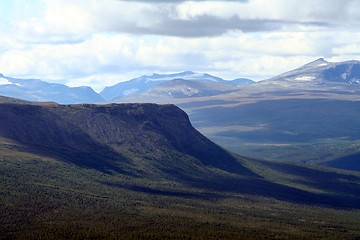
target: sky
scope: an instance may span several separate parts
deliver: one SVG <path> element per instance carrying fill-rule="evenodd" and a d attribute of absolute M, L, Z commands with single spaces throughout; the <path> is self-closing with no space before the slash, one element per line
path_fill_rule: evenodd
<path fill-rule="evenodd" d="M 143 75 L 150 75 L 154 73 L 172 73 L 190 70 L 203 73 L 209 73 L 229 80 L 242 77 L 258 80 L 266 79 L 295 68 L 322 57 L 329 61 L 360 60 L 360 1 L 356 0 L 226 0 L 220 1 L 142 0 L 0 0 L 0 72 L 6 76 L 20 78 L 36 78 L 51 82 L 63 83 L 69 86 L 90 86 L 99 92 L 105 87 Z"/>

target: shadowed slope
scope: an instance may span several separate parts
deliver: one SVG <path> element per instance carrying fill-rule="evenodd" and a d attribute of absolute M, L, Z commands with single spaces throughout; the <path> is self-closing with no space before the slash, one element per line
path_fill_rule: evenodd
<path fill-rule="evenodd" d="M 159 106 L 154 104 L 94 105 L 59 105 L 55 104 L 47 105 L 0 104 L 0 135 L 20 143 L 32 151 L 52 155 L 69 162 L 89 167 L 102 168 L 119 171 L 116 166 L 124 166 L 130 162 L 121 156 L 131 153 L 135 158 L 141 158 L 153 166 L 157 164 L 174 164 L 186 169 L 193 167 L 177 161 L 173 155 L 180 155 L 190 161 L 189 156 L 194 157 L 194 165 L 199 160 L 203 166 L 215 167 L 230 172 L 234 172 L 249 175 L 253 175 L 250 171 L 240 165 L 235 158 L 203 136 L 192 127 L 186 114 L 178 108 L 172 105 Z M 164 163 L 165 159 L 170 159 L 171 163 Z"/>

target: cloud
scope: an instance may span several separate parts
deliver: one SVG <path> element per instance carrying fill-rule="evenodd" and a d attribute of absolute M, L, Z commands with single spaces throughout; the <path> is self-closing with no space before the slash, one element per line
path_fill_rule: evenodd
<path fill-rule="evenodd" d="M 100 91 L 105 86 L 145 74 L 177 72 L 187 70 L 210 73 L 226 78 L 246 77 L 258 79 L 264 79 L 299 66 L 319 57 L 324 57 L 335 61 L 358 57 L 360 46 L 358 26 L 360 25 L 360 1 L 352 0 L 332 0 L 330 5 L 329 0 L 291 0 L 207 1 L 169 1 L 71 0 L 35 0 L 43 7 L 34 14 L 32 10 L 15 16 L 9 24 L 0 24 L 1 30 L 4 34 L 0 36 L 0 72 L 12 77 L 36 78 L 69 84 L 72 86 L 89 85 Z M 30 2 L 25 0 L 17 0 L 17 6 Z"/>
<path fill-rule="evenodd" d="M 115 12 L 113 15 L 108 13 L 105 18 L 99 20 L 108 30 L 112 31 L 142 35 L 155 35 L 185 37 L 209 37 L 220 36 L 234 30 L 245 32 L 257 32 L 276 31 L 285 28 L 286 26 L 296 28 L 300 26 L 312 26 L 323 27 L 327 25 L 325 22 L 315 21 L 288 20 L 278 19 L 260 15 L 255 17 L 246 15 L 242 9 L 247 7 L 246 1 L 224 1 L 178 1 L 178 4 L 173 3 L 171 5 L 161 6 L 155 6 L 148 3 L 143 5 L 139 5 L 137 9 L 132 9 L 134 16 L 124 15 L 121 17 L 114 17 L 120 15 Z"/>
<path fill-rule="evenodd" d="M 186 2 L 190 0 L 119 0 L 117 1 L 130 2 L 137 2 L 154 3 L 177 3 Z M 250 0 L 192 0 L 190 1 L 197 2 L 209 2 L 213 1 L 218 2 L 247 2 Z"/>
<path fill-rule="evenodd" d="M 220 36 L 232 31 L 251 32 L 284 31 L 295 31 L 302 27 L 312 26 L 319 28 L 329 28 L 333 22 L 329 22 L 327 18 L 314 18 L 312 12 L 298 13 L 297 9 L 292 9 L 292 5 L 279 0 L 267 1 L 262 0 L 244 1 L 157 1 L 170 4 L 155 4 L 150 1 L 132 1 L 106 0 L 89 1 L 81 0 L 76 1 L 62 0 L 49 0 L 44 2 L 46 6 L 43 18 L 32 18 L 14 22 L 13 26 L 23 41 L 36 42 L 48 42 L 53 43 L 69 41 L 78 41 L 92 34 L 100 32 L 112 32 L 142 35 L 152 35 L 186 37 L 211 37 Z M 293 17 L 281 8 L 282 4 L 288 5 L 297 17 Z"/>
<path fill-rule="evenodd" d="M 288 32 L 269 32 L 250 34 L 236 32 L 219 37 L 209 38 L 198 38 L 160 37 L 154 36 L 140 38 L 134 35 L 106 34 L 98 33 L 77 43 L 39 44 L 34 44 L 25 48 L 11 49 L 0 55 L 0 71 L 7 76 L 26 78 L 37 78 L 70 84 L 72 86 L 89 85 L 100 91 L 104 87 L 141 75 L 156 72 L 168 73 L 189 70 L 212 73 L 228 79 L 239 77 L 253 78 L 258 80 L 268 78 L 311 61 L 319 57 L 337 57 L 341 53 L 343 58 L 352 57 L 354 52 L 359 50 L 359 34 L 346 32 L 338 34 L 336 32 L 324 33 L 312 32 L 308 33 L 300 32 L 296 33 Z M 352 43 L 348 43 L 348 39 L 353 39 Z"/>
<path fill-rule="evenodd" d="M 148 34 L 169 36 L 188 37 L 206 37 L 219 36 L 233 30 L 237 30 L 243 32 L 262 32 L 280 30 L 284 25 L 301 26 L 299 25 L 308 26 L 323 26 L 327 24 L 319 22 L 294 22 L 277 20 L 259 19 L 241 19 L 237 16 L 232 16 L 231 18 L 225 19 L 220 18 L 208 15 L 203 15 L 189 20 L 175 19 L 167 18 L 148 26 L 141 26 L 134 24 L 125 25 L 121 24 L 113 30 L 135 34 Z"/>

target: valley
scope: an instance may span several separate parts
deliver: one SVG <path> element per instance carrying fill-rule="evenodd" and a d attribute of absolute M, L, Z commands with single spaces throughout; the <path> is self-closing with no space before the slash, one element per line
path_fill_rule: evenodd
<path fill-rule="evenodd" d="M 291 0 L 79 0 L 75 1 L 53 0 L 0 0 L 0 188 L 0 240 L 338 240 L 360 240 L 360 11 L 360 1 L 350 0 L 313 1 Z"/>
<path fill-rule="evenodd" d="M 2 239 L 36 239 L 40 238 L 53 239 L 86 239 L 90 238 L 115 239 L 137 239 L 141 238 L 152 239 L 176 238 L 217 239 L 345 239 L 356 239 L 359 233 L 360 214 L 358 208 L 346 208 L 289 202 L 271 197 L 258 195 L 256 191 L 243 191 L 240 186 L 249 182 L 239 183 L 238 188 L 234 185 L 226 190 L 198 187 L 176 181 L 136 178 L 117 174 L 108 175 L 91 169 L 81 168 L 49 159 L 44 159 L 29 155 L 22 155 L 22 161 L 2 162 L 2 170 L 7 170 L 3 178 L 1 227 Z M 18 169 L 20 164 L 23 170 Z M 277 191 L 275 188 L 268 191 Z"/>
<path fill-rule="evenodd" d="M 360 173 L 313 166 L 271 162 L 241 157 L 227 152 L 204 137 L 192 127 L 185 113 L 173 105 L 138 104 L 104 105 L 85 104 L 75 105 L 41 104 L 17 101 L 13 99 L 3 98 L 0 107 L 0 154 L 2 183 L 0 191 L 1 197 L 1 239 L 86 239 L 93 238 L 120 239 L 162 239 L 167 238 L 230 239 L 355 239 L 360 233 Z"/>
<path fill-rule="evenodd" d="M 135 102 L 173 103 L 185 110 L 196 128 L 216 143 L 231 151 L 244 156 L 267 159 L 275 161 L 305 162 L 315 164 L 330 165 L 346 169 L 359 169 L 357 165 L 358 159 L 356 155 L 359 151 L 359 125 L 357 120 L 360 116 L 358 110 L 360 87 L 354 79 L 360 79 L 359 63 L 355 61 L 336 63 L 327 62 L 323 59 L 319 59 L 304 66 L 274 78 L 247 85 L 236 86 L 227 92 L 219 92 L 215 94 L 187 96 L 168 95 L 169 87 L 160 92 L 159 86 L 142 93 L 119 98 L 113 101 L 122 103 Z M 327 79 L 331 71 L 336 72 L 337 76 L 345 76 L 337 82 Z M 179 85 L 172 88 L 174 92 L 192 88 Z M 347 164 L 339 164 L 338 159 L 347 158 Z M 298 80 L 311 76 L 309 81 Z M 215 85 L 213 89 L 221 89 Z"/>
<path fill-rule="evenodd" d="M 232 84 L 211 75 L 186 72 L 177 74 L 144 76 L 116 86 L 115 91 L 107 87 L 107 98 L 122 91 L 120 95 L 106 103 L 86 103 L 61 105 L 53 101 L 36 102 L 0 96 L 0 167 L 1 177 L 0 196 L 0 239 L 260 239 L 357 239 L 360 235 L 360 169 L 358 160 L 360 143 L 359 128 L 360 90 L 355 80 L 350 83 L 334 83 L 317 77 L 303 83 L 310 72 L 318 74 L 312 66 L 326 67 L 322 59 L 276 78 L 255 83 L 243 79 L 234 80 Z M 136 92 L 133 83 L 145 87 Z M 352 78 L 357 74 L 349 73 Z"/>

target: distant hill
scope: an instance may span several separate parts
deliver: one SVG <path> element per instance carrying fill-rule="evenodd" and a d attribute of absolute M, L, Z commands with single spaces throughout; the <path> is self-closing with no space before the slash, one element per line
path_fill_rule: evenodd
<path fill-rule="evenodd" d="M 239 78 L 235 79 L 227 82 L 230 84 L 235 85 L 250 85 L 255 83 L 256 82 L 250 79 L 244 78 Z"/>
<path fill-rule="evenodd" d="M 268 80 L 260 82 L 260 84 L 275 84 L 285 86 L 290 86 L 295 84 L 299 86 L 302 85 L 306 86 L 310 84 L 317 84 L 321 85 L 328 84 L 337 84 L 341 83 L 346 84 L 356 84 L 356 85 L 360 83 L 360 61 L 331 62 L 329 62 L 321 58 L 314 61 L 296 69 L 282 74 Z"/>
<path fill-rule="evenodd" d="M 69 87 L 62 84 L 58 84 L 45 82 L 40 80 L 32 79 L 19 79 L 7 77 L 1 74 L 0 77 L 0 95 L 31 101 L 44 102 L 49 101 L 66 104 L 75 103 L 91 103 L 104 102 L 104 99 L 91 88 L 89 87 Z"/>
<path fill-rule="evenodd" d="M 197 96 L 216 94 L 226 91 L 230 91 L 235 90 L 239 86 L 249 85 L 255 82 L 245 78 L 241 78 L 227 81 L 215 76 L 204 73 L 197 73 L 190 71 L 185 72 L 170 74 L 154 74 L 150 76 L 143 76 L 105 88 L 100 94 L 96 93 L 92 88 L 84 86 L 82 87 L 71 87 L 61 84 L 50 83 L 35 79 L 19 79 L 7 77 L 0 73 L 0 95 L 29 101 L 44 102 L 54 102 L 62 104 L 93 103 L 102 103 L 108 101 L 116 101 L 116 99 L 139 96 L 144 92 L 146 94 L 158 92 L 163 96 L 162 90 L 170 86 L 174 87 L 181 80 L 187 80 L 186 84 L 193 85 L 184 90 L 182 85 L 177 87 L 180 89 L 173 89 L 174 94 L 178 96 L 177 93 L 183 92 L 185 96 L 195 94 Z M 158 88 L 152 89 L 160 85 L 164 85 Z M 189 92 L 196 91 L 193 93 Z"/>
<path fill-rule="evenodd" d="M 124 82 L 119 83 L 113 86 L 107 87 L 99 94 L 108 101 L 136 95 L 140 95 L 144 92 L 150 90 L 159 85 L 166 84 L 171 81 L 178 80 L 187 80 L 193 83 L 190 84 L 213 83 L 220 83 L 224 85 L 247 85 L 253 83 L 253 81 L 248 79 L 236 79 L 232 81 L 227 81 L 209 74 L 203 73 L 198 73 L 190 71 L 180 72 L 182 73 L 168 74 L 154 74 L 150 76 L 144 76 L 140 77 Z M 205 87 L 208 88 L 203 90 L 206 91 L 210 87 Z"/>
<path fill-rule="evenodd" d="M 147 102 L 168 103 L 172 103 L 175 99 L 188 98 L 192 98 L 210 96 L 214 96 L 220 94 L 234 92 L 238 90 L 238 86 L 220 82 L 206 81 L 175 79 L 163 83 L 153 87 L 143 92 L 136 94 L 136 93 L 128 96 L 124 96 L 113 100 L 115 102 Z"/>

